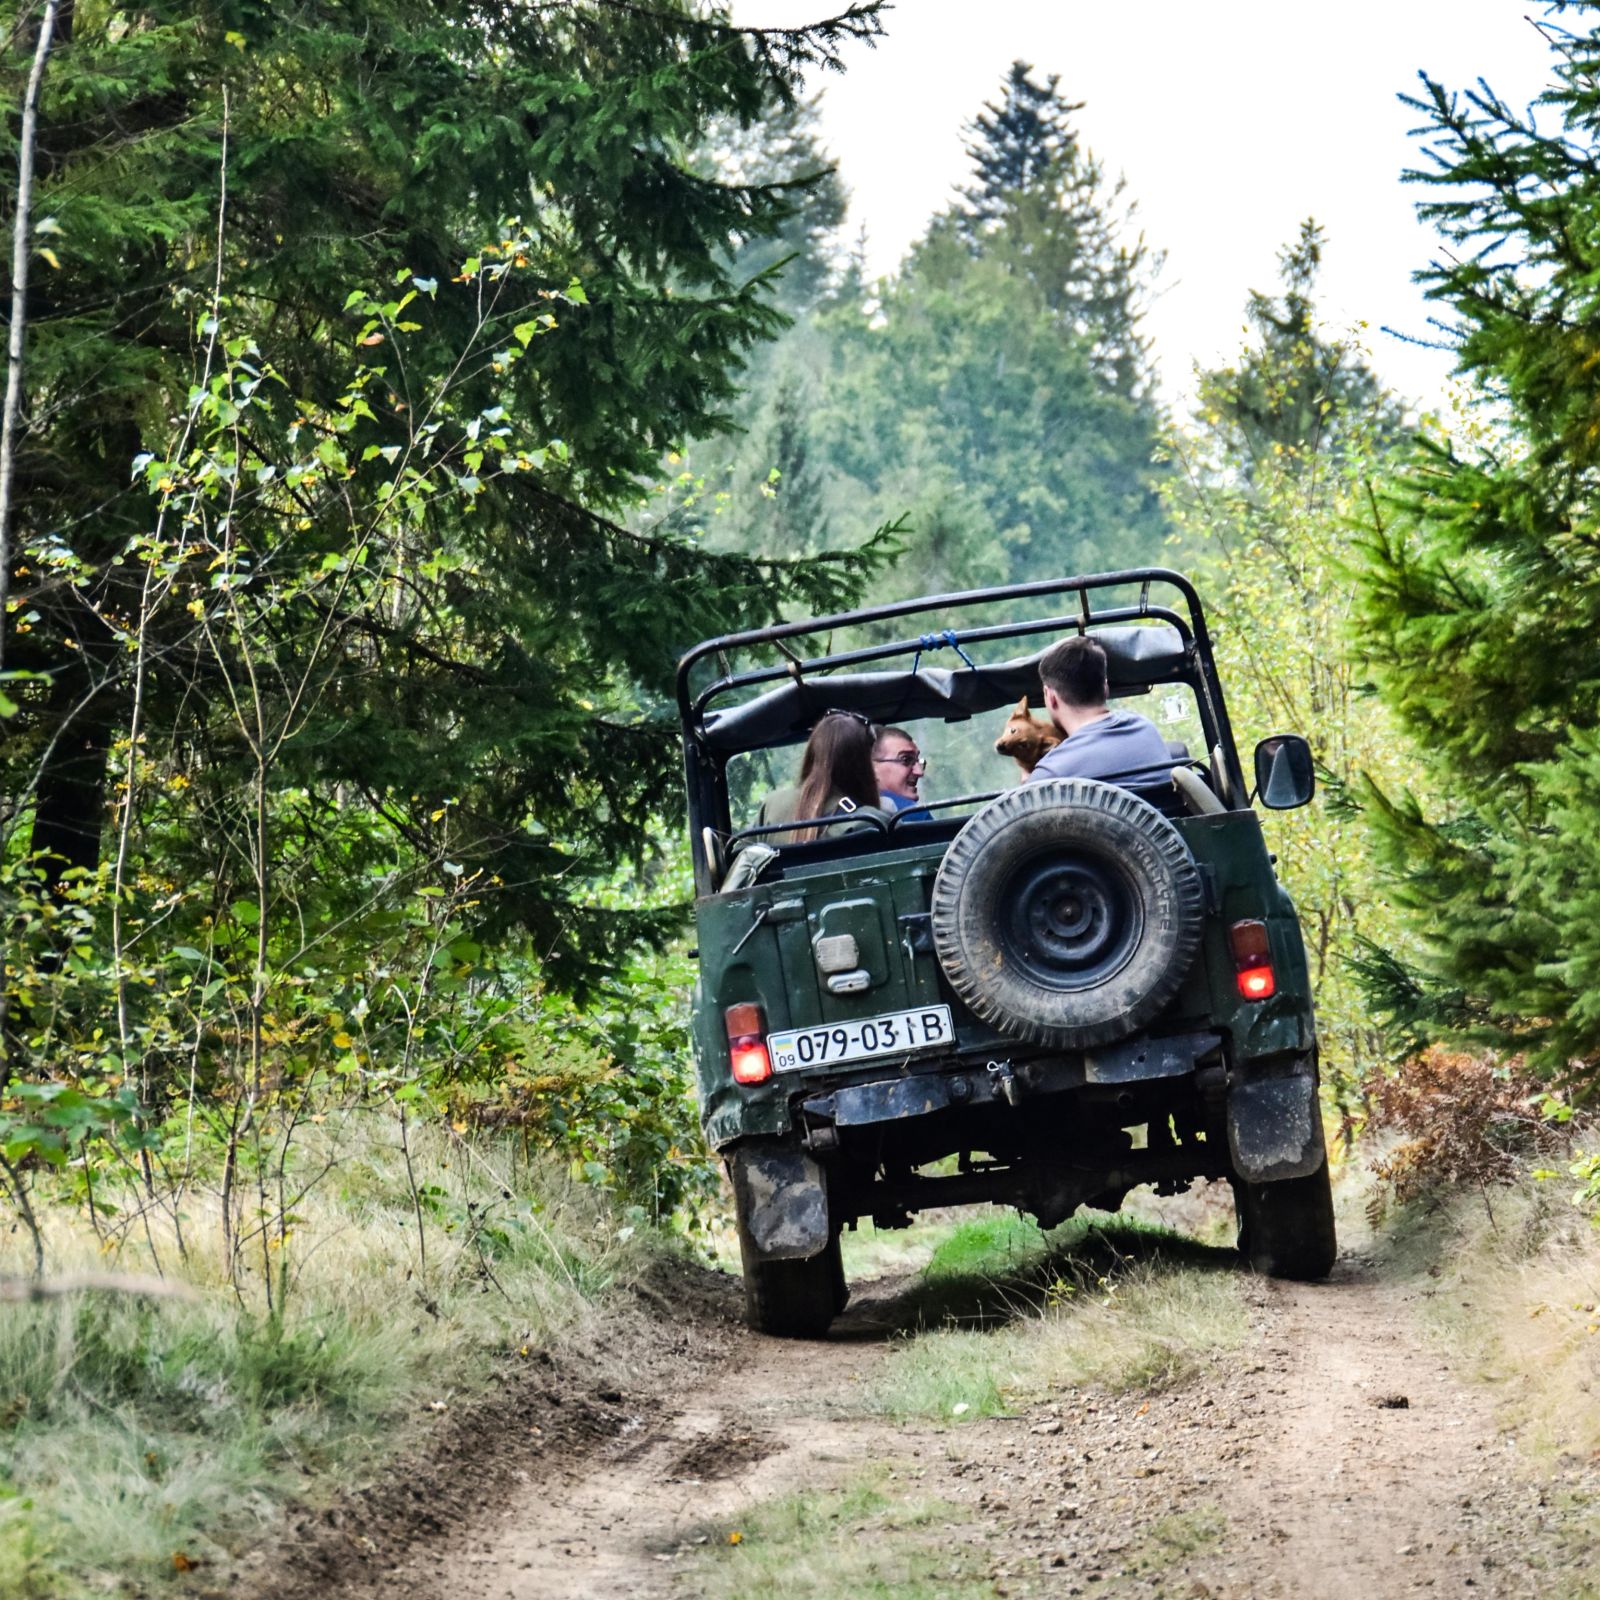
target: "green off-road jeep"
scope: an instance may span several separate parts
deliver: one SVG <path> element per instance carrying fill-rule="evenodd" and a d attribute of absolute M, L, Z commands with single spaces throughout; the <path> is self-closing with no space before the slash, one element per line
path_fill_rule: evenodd
<path fill-rule="evenodd" d="M 910 601 L 710 640 L 688 653 L 678 671 L 700 946 L 694 1024 L 703 1125 L 731 1173 L 751 1326 L 779 1335 L 819 1336 L 847 1300 L 838 1238 L 859 1217 L 896 1227 L 920 1209 L 972 1202 L 1010 1202 L 1053 1227 L 1084 1204 L 1112 1211 L 1137 1184 L 1177 1193 L 1198 1178 L 1227 1178 L 1236 1194 L 1241 1249 L 1258 1271 L 1301 1279 L 1325 1276 L 1336 1254 L 1328 1169 L 1318 1104 L 1316 1038 L 1308 973 L 1296 912 L 1273 870 L 1251 799 L 1274 809 L 1303 805 L 1314 791 L 1310 747 L 1296 734 L 1275 735 L 1255 747 L 1253 797 L 1241 771 L 1198 595 L 1178 572 L 1142 569 Z M 1172 744 L 1172 781 L 1139 791 L 1078 778 L 1021 784 L 1016 764 L 993 753 L 994 737 L 1021 696 L 1041 704 L 1037 649 L 1072 631 L 1091 631 L 1107 650 L 1113 701 L 1135 696 Z M 752 825 L 764 790 L 788 781 L 808 730 L 831 708 L 912 730 L 945 794 L 902 813 L 856 810 L 802 843 L 778 843 L 782 827 Z"/>

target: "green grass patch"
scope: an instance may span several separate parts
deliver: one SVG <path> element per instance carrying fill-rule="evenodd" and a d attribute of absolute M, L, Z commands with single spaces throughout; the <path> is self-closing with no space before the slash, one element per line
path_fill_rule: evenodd
<path fill-rule="evenodd" d="M 935 1498 L 900 1498 L 890 1483 L 890 1468 L 883 1467 L 838 1490 L 800 1492 L 755 1507 L 734 1524 L 709 1526 L 706 1550 L 679 1580 L 683 1592 L 700 1600 L 743 1600 L 758 1594 L 766 1600 L 944 1600 L 983 1600 L 998 1593 L 982 1570 L 982 1558 L 950 1537 L 952 1525 L 965 1521 L 968 1513 Z"/>
<path fill-rule="evenodd" d="M 1033 1221 L 1013 1211 L 997 1212 L 957 1226 L 936 1247 L 923 1272 L 927 1278 L 974 1276 L 1013 1272 L 1043 1255 L 1048 1248 L 1047 1237 Z"/>
<path fill-rule="evenodd" d="M 1031 1253 L 1019 1250 L 1017 1235 L 994 1234 L 984 1255 L 975 1232 L 952 1250 L 953 1259 L 969 1262 L 965 1271 L 927 1270 L 921 1333 L 898 1348 L 868 1398 L 873 1409 L 895 1416 L 930 1416 L 962 1421 L 1003 1413 L 1063 1385 L 1094 1385 L 1116 1391 L 1160 1389 L 1184 1380 L 1216 1354 L 1242 1345 L 1248 1328 L 1233 1252 L 1202 1246 L 1147 1224 L 1080 1218 L 1051 1234 Z"/>
<path fill-rule="evenodd" d="M 887 1277 L 898 1277 L 921 1272 L 944 1241 L 961 1225 L 965 1212 L 954 1218 L 947 1214 L 919 1215 L 908 1228 L 882 1229 L 865 1220 L 842 1234 L 841 1241 L 846 1276 L 853 1283 Z M 729 1269 L 737 1274 L 739 1267 L 735 1248 L 727 1260 Z"/>

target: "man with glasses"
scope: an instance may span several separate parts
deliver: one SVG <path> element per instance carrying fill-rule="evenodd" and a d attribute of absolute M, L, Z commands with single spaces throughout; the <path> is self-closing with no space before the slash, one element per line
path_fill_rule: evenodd
<path fill-rule="evenodd" d="M 873 767 L 884 808 L 903 813 L 916 806 L 920 798 L 918 786 L 928 766 L 911 735 L 900 727 L 886 726 L 878 729 L 872 753 Z M 920 808 L 907 821 L 930 821 L 929 814 Z"/>

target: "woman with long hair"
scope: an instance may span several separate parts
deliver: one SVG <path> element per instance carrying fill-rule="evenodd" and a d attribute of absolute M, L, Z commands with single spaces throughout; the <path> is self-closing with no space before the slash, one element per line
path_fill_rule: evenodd
<path fill-rule="evenodd" d="M 817 722 L 805 746 L 798 785 L 774 791 L 761 805 L 760 823 L 800 822 L 866 807 L 878 807 L 881 802 L 872 760 L 876 732 L 869 719 L 854 711 L 830 710 Z M 771 836 L 772 842 L 785 844 L 818 838 L 828 829 L 813 826 Z M 849 826 L 836 823 L 828 827 Z"/>

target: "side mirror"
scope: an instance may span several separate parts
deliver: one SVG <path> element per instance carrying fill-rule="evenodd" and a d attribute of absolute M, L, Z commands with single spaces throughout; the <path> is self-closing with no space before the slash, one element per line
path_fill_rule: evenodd
<path fill-rule="evenodd" d="M 1257 797 L 1264 806 L 1273 809 L 1292 809 L 1308 804 L 1315 792 L 1314 764 L 1310 744 L 1299 734 L 1277 734 L 1262 740 L 1255 747 L 1254 762 Z"/>

